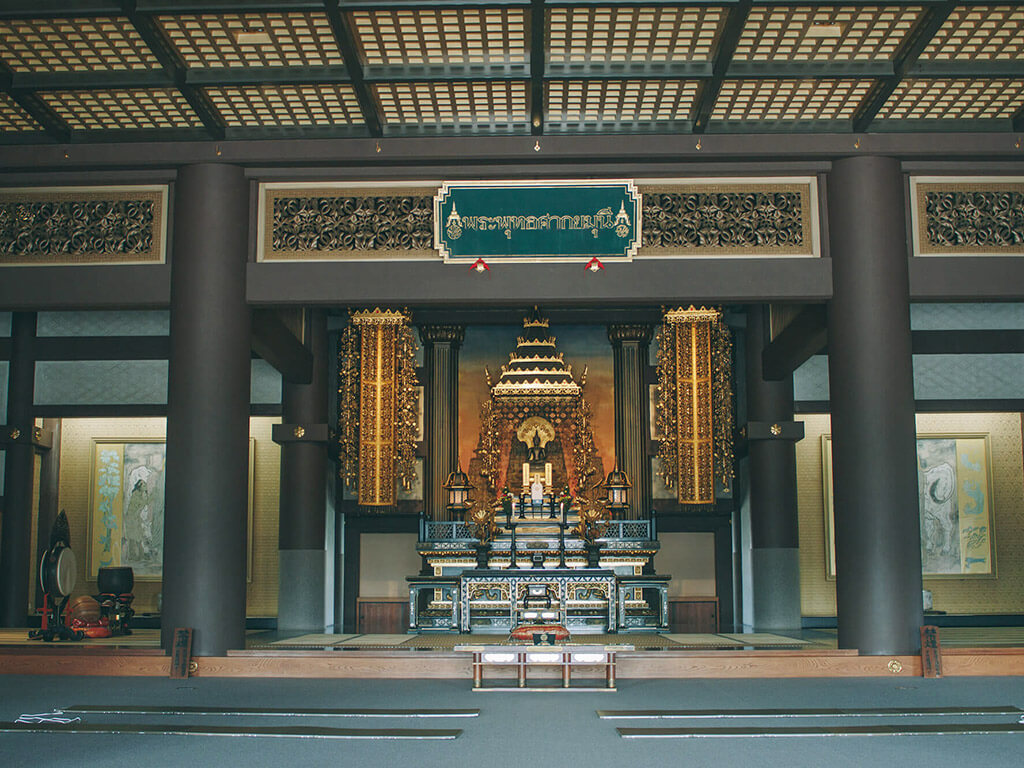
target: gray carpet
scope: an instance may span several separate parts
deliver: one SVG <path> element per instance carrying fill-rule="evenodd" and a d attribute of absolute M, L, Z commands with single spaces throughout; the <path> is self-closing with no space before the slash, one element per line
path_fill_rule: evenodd
<path fill-rule="evenodd" d="M 620 681 L 619 693 L 471 693 L 469 680 L 398 680 L 190 679 L 24 677 L 0 675 L 0 719 L 9 721 L 21 714 L 77 704 L 138 704 L 294 707 L 475 707 L 481 710 L 480 718 L 443 721 L 318 722 L 333 727 L 462 728 L 459 739 L 441 742 L 335 742 L 287 739 L 178 736 L 0 735 L 0 762 L 6 766 L 46 765 L 109 768 L 113 766 L 245 766 L 249 768 L 314 765 L 437 768 L 531 764 L 540 755 L 546 764 L 598 768 L 632 766 L 681 766 L 701 768 L 726 765 L 848 768 L 866 766 L 957 768 L 972 765 L 999 768 L 1021 765 L 1024 737 L 1017 735 L 979 736 L 819 737 L 776 739 L 714 739 L 703 741 L 629 741 L 618 737 L 615 722 L 598 720 L 597 709 L 729 709 L 827 706 L 838 707 L 900 707 L 995 704 L 1024 706 L 1024 685 L 1016 678 L 921 679 Z M 232 724 L 266 727 L 268 718 L 230 718 Z M 91 715 L 89 722 L 109 722 L 115 715 Z M 301 718 L 283 718 L 291 726 Z"/>

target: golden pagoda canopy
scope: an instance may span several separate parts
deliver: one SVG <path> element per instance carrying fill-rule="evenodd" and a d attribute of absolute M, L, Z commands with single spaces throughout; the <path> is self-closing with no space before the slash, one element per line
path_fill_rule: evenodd
<path fill-rule="evenodd" d="M 519 397 L 558 396 L 580 397 L 582 393 L 582 384 L 577 383 L 573 377 L 571 367 L 565 363 L 563 354 L 555 350 L 556 339 L 550 332 L 548 320 L 540 315 L 539 308 L 535 307 L 523 321 L 523 334 L 518 337 L 515 351 L 510 354 L 509 363 L 502 366 L 499 379 L 491 388 L 492 397 L 500 399 Z"/>

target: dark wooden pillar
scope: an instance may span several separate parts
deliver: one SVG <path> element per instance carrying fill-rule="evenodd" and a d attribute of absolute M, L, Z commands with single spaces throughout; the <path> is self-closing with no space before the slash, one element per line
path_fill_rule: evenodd
<path fill-rule="evenodd" d="M 426 376 L 424 437 L 426 444 L 424 491 L 425 514 L 428 519 L 445 519 L 447 503 L 446 490 L 442 487 L 449 473 L 457 468 L 458 456 L 458 352 L 464 338 L 465 327 L 454 325 L 424 325 L 419 328 L 420 337 L 425 349 Z"/>
<path fill-rule="evenodd" d="M 275 428 L 275 440 L 281 444 L 279 540 L 278 630 L 325 630 L 325 550 L 327 459 L 327 316 L 321 311 L 311 311 L 307 320 L 307 346 L 313 357 L 312 376 L 309 385 L 284 381 L 282 395 L 283 423 Z"/>
<path fill-rule="evenodd" d="M 753 603 L 753 620 L 756 630 L 800 629 L 801 622 L 799 551 L 795 441 L 803 435 L 802 425 L 794 424 L 793 375 L 779 381 L 766 381 L 762 375 L 762 353 L 767 342 L 767 305 L 754 305 L 748 308 L 746 338 L 747 432 L 750 481 L 751 564 Z"/>
<path fill-rule="evenodd" d="M 50 437 L 50 447 L 42 452 L 40 466 L 39 497 L 39 507 L 37 513 L 37 538 L 34 564 L 40 563 L 45 552 L 49 546 L 49 533 L 58 514 L 61 430 L 62 424 L 61 419 L 48 418 L 43 420 L 42 429 Z M 43 595 L 41 589 L 36 589 L 35 598 L 35 609 L 41 609 L 43 605 Z M 86 551 L 87 542 L 78 542 L 78 553 Z"/>
<path fill-rule="evenodd" d="M 841 159 L 834 163 L 828 181 L 830 243 L 833 266 L 834 296 L 828 307 L 828 338 L 837 572 L 838 647 L 858 649 L 863 654 L 917 654 L 920 648 L 919 627 L 923 617 L 914 402 L 904 185 L 899 160 L 867 156 Z"/>
<path fill-rule="evenodd" d="M 36 313 L 18 312 L 12 314 L 12 340 L 6 421 L 4 428 L 5 468 L 4 508 L 0 536 L 0 627 L 26 627 L 28 611 L 30 572 L 34 571 L 30 561 L 33 492 L 34 450 L 33 442 L 34 344 L 36 329 Z M 72 542 L 80 553 L 85 542 Z"/>
<path fill-rule="evenodd" d="M 615 324 L 608 327 L 608 336 L 613 348 L 613 360 L 616 464 L 627 475 L 633 486 L 629 496 L 630 516 L 644 520 L 651 515 L 651 472 L 648 448 L 650 440 L 648 387 L 646 377 L 649 349 L 653 328 L 646 324 Z"/>
<path fill-rule="evenodd" d="M 175 627 L 194 627 L 193 654 L 198 655 L 224 655 L 227 650 L 245 647 L 246 553 L 251 317 L 245 294 L 250 189 L 242 168 L 223 164 L 200 164 L 180 169 L 175 188 L 171 290 L 163 592 L 162 644 L 169 651 Z"/>

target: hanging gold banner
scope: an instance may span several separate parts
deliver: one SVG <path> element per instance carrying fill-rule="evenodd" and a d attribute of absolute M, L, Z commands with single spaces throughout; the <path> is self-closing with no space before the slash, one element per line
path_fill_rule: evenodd
<path fill-rule="evenodd" d="M 392 506 L 396 500 L 396 421 L 397 383 L 396 356 L 400 328 L 408 321 L 402 312 L 374 310 L 352 313 L 352 323 L 360 329 L 361 344 L 360 358 L 359 479 L 358 488 L 359 504 L 369 506 Z"/>
<path fill-rule="evenodd" d="M 715 476 L 721 474 L 725 482 L 731 474 L 731 403 L 729 349 L 726 331 L 720 321 L 721 313 L 714 309 L 696 309 L 692 307 L 665 312 L 665 325 L 659 338 L 659 398 L 656 416 L 662 437 L 660 450 L 661 472 L 670 486 L 677 485 L 679 502 L 686 504 L 709 504 L 715 502 Z"/>

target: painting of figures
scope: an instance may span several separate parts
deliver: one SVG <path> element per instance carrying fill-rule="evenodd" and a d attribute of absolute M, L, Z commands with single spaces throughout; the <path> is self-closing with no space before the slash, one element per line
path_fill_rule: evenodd
<path fill-rule="evenodd" d="M 163 554 L 165 446 L 163 441 L 117 441 L 96 439 L 93 446 L 93 470 L 91 474 L 89 577 L 93 580 L 99 567 L 127 566 L 132 568 L 136 580 L 160 580 L 162 571 Z"/>

